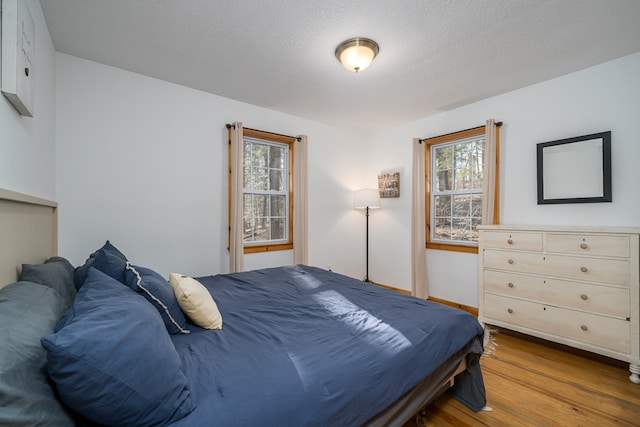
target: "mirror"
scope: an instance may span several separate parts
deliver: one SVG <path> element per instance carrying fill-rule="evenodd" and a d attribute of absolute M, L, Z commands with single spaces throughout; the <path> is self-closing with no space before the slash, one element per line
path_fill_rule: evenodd
<path fill-rule="evenodd" d="M 605 132 L 537 144 L 537 186 L 538 204 L 581 203 L 612 202 L 611 185 L 611 131 Z"/>

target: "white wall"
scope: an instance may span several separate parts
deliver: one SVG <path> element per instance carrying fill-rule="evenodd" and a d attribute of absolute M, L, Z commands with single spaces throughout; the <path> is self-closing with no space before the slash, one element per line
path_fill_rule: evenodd
<path fill-rule="evenodd" d="M 373 135 L 369 138 L 368 175 L 372 181 L 380 171 L 401 171 L 401 198 L 383 200 L 383 209 L 372 216 L 372 249 L 370 275 L 371 279 L 410 290 L 411 144 L 412 137 L 425 138 L 482 125 L 488 117 L 504 122 L 501 131 L 501 223 L 506 224 L 536 224 L 622 226 L 640 226 L 640 199 L 638 188 L 640 181 L 640 146 L 637 126 L 640 121 L 640 54 L 635 54 L 578 72 L 449 111 Z M 536 180 L 536 143 L 599 132 L 612 130 L 613 203 L 537 205 Z M 477 307 L 477 255 L 427 250 L 428 287 L 433 296 Z"/>
<path fill-rule="evenodd" d="M 331 263 L 334 270 L 357 277 L 364 273 L 364 229 L 360 227 L 361 219 L 352 208 L 352 191 L 360 185 L 362 168 L 358 161 L 359 138 L 342 130 L 250 105 L 59 53 L 57 57 L 57 169 L 60 234 L 59 252 L 77 265 L 83 262 L 88 253 L 109 239 L 135 263 L 153 268 L 164 274 L 174 271 L 197 276 L 228 271 L 227 230 L 227 123 L 240 120 L 247 127 L 291 135 L 306 134 L 309 139 L 309 204 L 310 264 L 325 267 Z M 247 255 L 245 268 L 253 268 L 292 263 L 291 253 Z"/>
<path fill-rule="evenodd" d="M 55 52 L 41 8 L 40 3 L 36 0 L 28 0 L 28 5 L 35 24 L 34 93 L 34 118 L 20 116 L 6 98 L 0 94 L 0 187 L 14 191 L 26 193 L 48 199 L 55 199 Z"/>
<path fill-rule="evenodd" d="M 165 272 L 178 271 L 196 275 L 227 271 L 226 230 L 226 123 L 237 119 L 250 127 L 294 135 L 301 133 L 309 135 L 310 227 L 310 263 L 356 277 L 364 275 L 364 219 L 361 211 L 352 210 L 353 189 L 375 186 L 378 172 L 401 172 L 401 198 L 383 200 L 383 209 L 371 213 L 370 278 L 386 284 L 410 290 L 411 138 L 428 137 L 480 125 L 490 116 L 505 123 L 501 130 L 502 148 L 501 211 L 502 223 L 640 226 L 638 189 L 640 171 L 636 164 L 640 151 L 635 128 L 640 116 L 640 53 L 371 135 L 358 135 L 274 111 L 242 103 L 55 52 L 38 1 L 28 0 L 36 25 L 35 118 L 21 118 L 4 98 L 0 96 L 0 187 L 57 200 L 60 205 L 59 252 L 78 265 L 88 253 L 110 238 L 136 262 Z M 613 172 L 613 203 L 537 206 L 536 201 L 535 143 L 607 130 L 612 130 Z M 431 295 L 465 304 L 477 305 L 477 255 L 429 250 L 426 257 Z M 247 256 L 247 268 L 291 263 L 290 253 Z"/>

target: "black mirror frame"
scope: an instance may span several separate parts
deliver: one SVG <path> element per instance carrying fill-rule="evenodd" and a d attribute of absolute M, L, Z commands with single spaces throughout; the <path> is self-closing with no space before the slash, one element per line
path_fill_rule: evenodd
<path fill-rule="evenodd" d="M 611 131 L 604 132 L 547 142 L 537 144 L 537 204 L 553 204 L 586 203 L 612 202 L 611 157 Z M 603 186 L 601 195 L 590 197 L 572 197 L 548 199 L 544 199 L 544 148 L 565 144 L 578 144 L 583 141 L 595 140 L 593 139 L 602 139 L 602 160 Z"/>

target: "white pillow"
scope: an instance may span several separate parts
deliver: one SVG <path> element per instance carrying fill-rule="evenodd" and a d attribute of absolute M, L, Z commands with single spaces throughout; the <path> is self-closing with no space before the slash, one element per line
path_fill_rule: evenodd
<path fill-rule="evenodd" d="M 222 317 L 213 298 L 208 289 L 194 278 L 175 273 L 170 274 L 169 282 L 172 286 L 179 305 L 188 317 L 197 325 L 206 329 L 222 329 Z"/>

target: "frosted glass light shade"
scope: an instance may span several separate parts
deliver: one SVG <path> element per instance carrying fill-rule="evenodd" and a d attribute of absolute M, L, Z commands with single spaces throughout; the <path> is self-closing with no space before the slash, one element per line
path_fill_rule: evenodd
<path fill-rule="evenodd" d="M 375 41 L 365 38 L 353 38 L 341 43 L 336 49 L 335 54 L 338 59 L 347 70 L 357 72 L 363 70 L 368 67 L 379 52 L 379 46 Z"/>
<path fill-rule="evenodd" d="M 381 207 L 379 193 L 379 189 L 360 189 L 355 192 L 354 199 L 354 209 L 363 209 L 367 208 L 374 209 Z"/>

